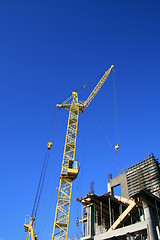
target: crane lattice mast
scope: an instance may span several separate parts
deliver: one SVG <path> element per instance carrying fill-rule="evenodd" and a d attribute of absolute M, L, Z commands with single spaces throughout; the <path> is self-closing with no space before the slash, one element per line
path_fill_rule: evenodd
<path fill-rule="evenodd" d="M 57 104 L 57 108 L 64 108 L 69 110 L 69 115 L 67 129 L 65 144 L 64 149 L 60 179 L 59 184 L 57 202 L 55 216 L 54 224 L 53 229 L 52 240 L 56 240 L 61 239 L 67 240 L 68 234 L 69 220 L 71 200 L 72 186 L 72 182 L 77 177 L 80 167 L 78 161 L 75 161 L 76 140 L 77 136 L 77 132 L 78 120 L 79 112 L 83 112 L 86 109 L 102 87 L 111 71 L 114 66 L 112 65 L 105 73 L 98 83 L 89 96 L 86 101 L 82 102 L 78 102 L 78 96 L 77 92 L 72 92 L 72 103 L 67 103 L 66 101 L 61 104 Z"/>

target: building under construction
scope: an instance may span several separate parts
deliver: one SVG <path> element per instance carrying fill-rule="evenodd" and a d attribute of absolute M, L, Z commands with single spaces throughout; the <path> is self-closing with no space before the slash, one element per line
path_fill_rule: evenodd
<path fill-rule="evenodd" d="M 131 240 L 135 239 L 140 240 L 155 240 L 160 239 L 160 235 L 159 231 L 160 223 L 160 169 L 158 161 L 152 154 L 149 158 L 131 167 L 124 173 L 108 181 L 108 192 L 100 196 L 98 196 L 93 193 L 88 194 L 84 197 L 76 200 L 82 204 L 83 211 L 82 212 L 82 218 L 79 220 L 82 224 L 82 230 L 83 236 L 80 240 L 104 240 L 110 239 Z M 116 196 L 114 193 L 114 188 L 119 185 L 121 188 L 121 196 Z"/>

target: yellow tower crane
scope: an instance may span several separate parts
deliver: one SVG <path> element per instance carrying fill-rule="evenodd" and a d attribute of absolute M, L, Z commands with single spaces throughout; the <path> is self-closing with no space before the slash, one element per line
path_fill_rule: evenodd
<path fill-rule="evenodd" d="M 69 115 L 66 136 L 64 150 L 62 165 L 60 179 L 59 183 L 57 203 L 56 208 L 54 224 L 53 229 L 52 240 L 56 240 L 60 239 L 67 240 L 68 234 L 69 219 L 71 202 L 72 184 L 73 180 L 77 177 L 80 167 L 78 161 L 75 161 L 75 154 L 76 144 L 77 132 L 78 120 L 79 112 L 83 112 L 86 109 L 97 94 L 105 82 L 111 71 L 114 66 L 112 65 L 105 73 L 93 90 L 87 99 L 83 102 L 78 101 L 78 96 L 77 92 L 72 92 L 72 97 L 67 99 L 61 104 L 57 104 L 58 109 L 63 108 L 69 111 Z"/>
<path fill-rule="evenodd" d="M 31 236 L 31 239 L 33 240 L 37 240 L 37 236 L 34 230 L 34 226 L 33 223 L 35 220 L 35 216 L 34 218 L 33 216 L 29 218 L 27 223 L 27 218 L 26 216 L 25 221 L 24 228 L 26 233 L 27 231 L 27 234 L 25 240 L 29 240 Z"/>

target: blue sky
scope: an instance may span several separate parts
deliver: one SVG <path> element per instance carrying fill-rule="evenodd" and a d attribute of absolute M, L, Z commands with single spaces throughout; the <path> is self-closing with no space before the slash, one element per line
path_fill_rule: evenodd
<path fill-rule="evenodd" d="M 60 103 L 74 91 L 81 87 L 87 82 L 94 81 L 89 87 L 79 93 L 79 99 L 84 100 L 106 70 L 114 63 L 115 69 L 115 78 L 117 95 L 119 138 L 120 148 L 118 152 L 118 160 L 120 169 L 124 169 L 129 166 L 146 158 L 151 151 L 159 159 L 160 137 L 160 100 L 159 96 L 160 86 L 159 76 L 160 62 L 160 1 L 103 1 L 48 1 L 0 1 L 0 109 L 1 113 L 0 122 L 0 157 L 1 161 L 0 186 L 1 199 L 0 210 L 0 239 L 4 240 L 13 239 L 11 240 L 25 239 L 25 233 L 23 227 L 25 215 L 31 213 L 47 145 L 48 138 L 54 115 L 56 103 Z M 114 102 L 114 84 L 113 74 L 110 74 L 108 80 L 86 111 L 79 116 L 79 122 L 76 157 L 80 162 L 81 168 L 79 175 L 73 186 L 72 200 L 69 231 L 69 237 L 79 238 L 82 227 L 76 228 L 76 218 L 81 216 L 81 205 L 75 201 L 75 197 L 81 197 L 88 193 L 90 181 L 94 181 L 96 194 L 101 194 L 107 191 L 107 173 L 112 172 L 113 177 L 118 174 L 115 153 L 109 142 L 116 144 L 116 122 Z M 58 122 L 41 201 L 36 226 L 39 232 L 39 239 L 51 239 L 57 195 L 57 188 L 59 180 L 63 151 L 68 112 L 61 109 Z"/>

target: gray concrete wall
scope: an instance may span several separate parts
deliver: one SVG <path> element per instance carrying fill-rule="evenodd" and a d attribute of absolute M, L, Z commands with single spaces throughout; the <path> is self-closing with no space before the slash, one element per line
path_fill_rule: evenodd
<path fill-rule="evenodd" d="M 113 191 L 114 187 L 119 186 L 117 185 L 121 185 L 121 191 L 122 197 L 129 199 L 128 189 L 127 182 L 126 173 L 124 173 L 110 180 L 110 182 L 108 184 L 108 192 L 111 192 L 113 195 Z"/>

